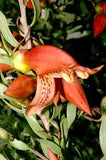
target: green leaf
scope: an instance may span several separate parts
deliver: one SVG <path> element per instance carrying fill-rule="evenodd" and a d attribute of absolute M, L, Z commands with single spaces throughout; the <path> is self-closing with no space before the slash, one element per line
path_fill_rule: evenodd
<path fill-rule="evenodd" d="M 63 105 L 61 104 L 59 105 L 57 106 L 59 107 L 53 107 L 53 113 L 51 118 L 50 121 L 54 119 L 58 116 L 59 116 L 63 108 Z"/>
<path fill-rule="evenodd" d="M 19 150 L 26 151 L 26 150 L 30 150 L 29 146 L 23 142 L 19 140 L 15 139 L 14 140 L 9 142 L 13 147 Z"/>
<path fill-rule="evenodd" d="M 67 35 L 67 40 L 72 39 L 77 39 L 82 38 L 89 35 L 90 34 L 90 30 L 88 33 L 88 31 L 84 31 L 81 33 L 80 31 L 76 31 L 78 32 L 71 33 Z"/>
<path fill-rule="evenodd" d="M 61 20 L 68 24 L 72 23 L 73 21 L 74 23 L 75 17 L 76 15 L 72 13 L 63 12 L 60 14 L 56 16 L 60 19 L 63 19 Z"/>
<path fill-rule="evenodd" d="M 49 148 L 56 154 L 60 156 L 61 156 L 62 152 L 61 154 L 61 150 L 60 146 L 59 146 L 51 141 L 47 140 L 44 140 L 42 139 L 38 141 L 42 144 L 41 145 L 42 149 L 46 157 L 48 157 L 48 153 L 47 149 Z"/>
<path fill-rule="evenodd" d="M 15 47 L 19 44 L 18 43 L 17 41 L 12 34 L 8 26 L 8 24 L 6 18 L 2 12 L 0 10 L 0 30 L 2 34 L 8 42 L 10 44 Z"/>
<path fill-rule="evenodd" d="M 2 72 L 1 73 L 1 79 L 5 85 L 9 85 L 8 84 Z"/>
<path fill-rule="evenodd" d="M 102 120 L 100 128 L 99 137 L 100 141 L 100 145 L 103 153 L 106 159 L 106 114 L 103 114 L 102 116 Z"/>
<path fill-rule="evenodd" d="M 10 57 L 12 53 L 12 51 L 11 46 L 9 44 L 3 36 L 1 36 L 3 44 L 3 45 L 8 53 L 9 55 Z"/>
<path fill-rule="evenodd" d="M 30 26 L 32 27 L 38 19 L 40 15 L 41 10 L 40 5 L 40 4 L 39 0 L 31 0 L 33 4 L 34 10 L 34 15 L 33 20 Z"/>
<path fill-rule="evenodd" d="M 67 116 L 68 128 L 70 128 L 70 127 L 74 121 L 76 116 L 76 106 L 75 106 L 71 103 L 68 102 L 67 105 Z"/>
<path fill-rule="evenodd" d="M 36 115 L 30 116 L 26 116 L 24 107 L 23 109 L 23 112 L 26 119 L 28 123 L 34 132 L 36 134 L 40 137 L 46 139 L 46 138 L 50 138 L 50 137 L 40 125 L 37 119 Z"/>
<path fill-rule="evenodd" d="M 6 105 L 7 103 L 7 106 L 18 113 L 23 113 L 22 110 L 11 104 L 7 101 L 3 99 L 2 100 Z"/>
<path fill-rule="evenodd" d="M 2 48 L 0 48 L 0 55 L 7 55 L 7 52 Z"/>
<path fill-rule="evenodd" d="M 60 125 L 61 129 L 61 144 L 62 148 L 66 148 L 67 141 L 68 131 L 68 127 L 67 118 L 65 118 L 61 121 Z"/>
<path fill-rule="evenodd" d="M 59 129 L 59 127 L 57 122 L 53 120 L 51 120 L 50 122 L 58 131 Z"/>
<path fill-rule="evenodd" d="M 0 160 L 7 160 L 1 153 L 0 155 Z"/>
<path fill-rule="evenodd" d="M 12 65 L 12 63 L 11 59 L 7 56 L 6 55 L 4 56 L 5 55 L 0 55 L 0 63 L 4 63 L 10 65 Z"/>

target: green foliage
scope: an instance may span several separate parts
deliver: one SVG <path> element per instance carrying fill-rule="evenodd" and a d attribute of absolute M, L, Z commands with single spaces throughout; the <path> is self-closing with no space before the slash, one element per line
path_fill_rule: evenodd
<path fill-rule="evenodd" d="M 4 92 L 13 79 L 22 74 L 16 71 L 11 71 L 4 73 L 0 72 L 0 109 L 0 126 L 9 133 L 10 140 L 0 139 L 0 159 L 5 160 L 28 160 L 26 159 L 35 160 L 41 160 L 37 156 L 31 153 L 31 149 L 36 150 L 47 157 L 48 157 L 47 149 L 49 148 L 56 154 L 60 155 L 61 160 L 90 160 L 88 159 L 98 160 L 106 154 L 105 135 L 106 129 L 106 116 L 102 115 L 101 128 L 99 123 L 94 122 L 84 114 L 76 109 L 76 107 L 69 103 L 59 103 L 57 108 L 52 105 L 48 107 L 44 110 L 44 114 L 49 126 L 49 130 L 46 130 L 41 118 L 37 115 L 27 117 L 25 114 L 25 109 L 26 105 L 18 99 L 11 98 L 5 95 Z M 51 44 L 63 49 L 72 55 L 81 65 L 93 68 L 106 63 L 106 31 L 97 37 L 94 37 L 93 32 L 93 20 L 96 13 L 93 6 L 92 1 L 76 0 L 55 0 L 51 3 L 46 0 L 46 8 L 42 9 L 40 7 L 39 0 L 32 0 L 34 6 L 34 10 L 27 9 L 26 7 L 28 24 L 31 26 L 31 36 L 35 46 L 38 45 L 38 41 L 42 44 Z M 12 31 L 17 31 L 19 32 L 22 40 L 23 36 L 23 32 L 19 31 L 16 25 L 16 20 L 20 15 L 18 1 L 12 0 L 8 1 L 1 0 L 0 5 L 1 9 L 0 14 L 0 32 L 1 36 L 0 43 L 0 63 L 4 63 L 12 65 L 11 57 L 12 53 L 12 47 L 19 44 L 20 39 L 14 38 Z M 95 119 L 99 119 L 101 115 L 100 110 L 100 103 L 102 98 L 106 92 L 106 73 L 104 72 L 105 68 L 104 68 L 98 73 L 90 77 L 89 79 L 82 82 L 85 91 Z M 100 148 L 98 135 L 100 130 L 100 142 L 102 150 Z M 94 4 L 100 3 L 100 0 L 95 0 Z M 13 21 L 8 21 L 10 17 Z M 24 48 L 21 43 L 20 48 Z M 30 98 L 34 96 L 32 94 Z"/>

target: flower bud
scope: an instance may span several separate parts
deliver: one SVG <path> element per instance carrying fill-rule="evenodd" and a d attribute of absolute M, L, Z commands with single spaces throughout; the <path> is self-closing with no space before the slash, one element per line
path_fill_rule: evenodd
<path fill-rule="evenodd" d="M 25 73 L 31 70 L 29 66 L 25 60 L 24 55 L 29 53 L 27 53 L 27 50 L 22 49 L 18 51 L 16 51 L 13 55 L 13 65 L 15 69 L 23 73 Z"/>
<path fill-rule="evenodd" d="M 97 14 L 94 18 L 93 28 L 94 30 L 94 35 L 95 37 L 99 35 L 103 32 L 106 27 L 106 16 L 104 14 L 100 13 L 101 14 Z"/>
<path fill-rule="evenodd" d="M 13 70 L 13 67 L 9 65 L 4 63 L 0 63 L 0 71 L 5 72 L 12 70 Z"/>
<path fill-rule="evenodd" d="M 102 12 L 106 12 L 106 2 L 101 2 L 101 3 L 95 6 L 95 11 L 98 13 Z"/>
<path fill-rule="evenodd" d="M 36 81 L 33 76 L 23 75 L 17 78 L 12 82 L 4 93 L 5 94 L 8 96 L 15 98 L 21 98 L 19 99 L 25 98 L 31 95 L 35 89 L 36 87 Z"/>

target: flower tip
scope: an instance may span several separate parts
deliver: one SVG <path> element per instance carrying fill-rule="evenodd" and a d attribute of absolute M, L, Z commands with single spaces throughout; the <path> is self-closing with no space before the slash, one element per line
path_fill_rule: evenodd
<path fill-rule="evenodd" d="M 90 109 L 86 111 L 87 114 L 91 116 L 92 116 L 91 110 Z"/>

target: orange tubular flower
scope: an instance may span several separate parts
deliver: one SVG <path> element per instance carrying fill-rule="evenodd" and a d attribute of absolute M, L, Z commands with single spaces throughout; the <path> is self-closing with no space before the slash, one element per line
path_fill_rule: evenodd
<path fill-rule="evenodd" d="M 17 78 L 12 82 L 4 93 L 5 94 L 8 96 L 15 98 L 19 98 L 20 99 L 25 98 L 32 94 L 36 87 L 36 81 L 33 76 L 23 75 L 21 76 L 20 76 Z"/>
<path fill-rule="evenodd" d="M 49 148 L 48 151 L 49 160 L 59 160 L 59 159 L 56 154 L 54 154 Z"/>
<path fill-rule="evenodd" d="M 98 67 L 93 69 L 88 69 L 90 68 L 80 66 L 73 57 L 72 58 L 69 54 L 62 50 L 56 47 L 48 45 L 43 45 L 41 46 L 36 47 L 27 53 L 23 55 L 23 63 L 27 63 L 27 65 L 29 65 L 31 69 L 35 71 L 37 75 L 37 87 L 35 96 L 31 103 L 28 106 L 26 110 L 26 114 L 28 115 L 32 115 L 41 111 L 48 105 L 52 102 L 54 102 L 56 106 L 59 99 L 60 97 L 63 102 L 66 99 L 88 114 L 91 115 L 90 107 L 89 106 L 83 90 L 81 85 L 77 77 L 79 77 L 83 79 L 87 79 L 90 75 L 95 73 L 99 71 L 103 66 Z"/>

